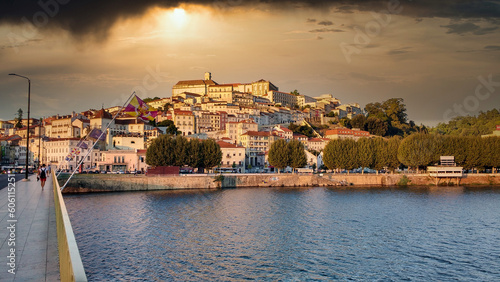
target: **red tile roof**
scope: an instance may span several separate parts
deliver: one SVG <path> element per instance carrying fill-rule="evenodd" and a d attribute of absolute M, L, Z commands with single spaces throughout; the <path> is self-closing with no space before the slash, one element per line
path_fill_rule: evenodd
<path fill-rule="evenodd" d="M 176 86 L 195 85 L 217 85 L 217 83 L 215 81 L 211 80 L 184 80 L 186 81 L 181 81 L 177 82 L 177 84 L 173 86 L 175 87 Z"/>
<path fill-rule="evenodd" d="M 243 135 L 260 136 L 271 136 L 272 134 L 270 132 L 256 131 L 248 131 Z"/>
<path fill-rule="evenodd" d="M 293 131 L 285 127 L 281 126 L 279 128 L 285 132 L 293 132 Z"/>
<path fill-rule="evenodd" d="M 244 147 L 236 145 L 223 141 L 217 141 L 217 145 L 218 143 L 221 148 L 244 148 Z"/>

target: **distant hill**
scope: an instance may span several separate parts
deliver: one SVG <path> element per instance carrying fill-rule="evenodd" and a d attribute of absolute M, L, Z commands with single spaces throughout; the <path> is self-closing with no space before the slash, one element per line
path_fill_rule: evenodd
<path fill-rule="evenodd" d="M 456 117 L 447 123 L 440 123 L 435 127 L 430 130 L 433 133 L 441 134 L 445 135 L 468 136 L 478 136 L 483 135 L 490 134 L 496 129 L 496 125 L 500 125 L 500 113 L 498 109 L 493 109 L 486 112 L 482 112 L 477 116 L 462 116 Z"/>

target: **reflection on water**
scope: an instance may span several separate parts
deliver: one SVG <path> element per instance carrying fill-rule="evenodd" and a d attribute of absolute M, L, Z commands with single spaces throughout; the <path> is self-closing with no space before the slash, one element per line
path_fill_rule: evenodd
<path fill-rule="evenodd" d="M 166 191 L 70 195 L 64 197 L 89 279 L 94 281 L 117 280 L 239 281 L 244 280 L 289 281 L 322 280 L 469 280 L 492 281 L 500 278 L 500 187 L 473 188 L 465 187 L 349 188 L 256 188 L 207 191 Z"/>

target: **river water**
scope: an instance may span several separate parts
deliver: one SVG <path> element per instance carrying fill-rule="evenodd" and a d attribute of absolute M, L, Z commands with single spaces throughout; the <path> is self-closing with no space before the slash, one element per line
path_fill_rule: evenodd
<path fill-rule="evenodd" d="M 400 188 L 350 188 L 346 189 L 318 187 L 314 188 L 251 188 L 208 191 L 168 191 L 65 195 L 65 199 L 87 275 L 90 281 L 142 280 L 147 281 L 326 281 L 330 280 L 437 281 L 500 281 L 500 187 L 422 187 Z"/>

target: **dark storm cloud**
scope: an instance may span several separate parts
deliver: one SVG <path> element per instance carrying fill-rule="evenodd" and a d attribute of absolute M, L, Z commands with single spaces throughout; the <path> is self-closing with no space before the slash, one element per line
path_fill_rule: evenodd
<path fill-rule="evenodd" d="M 332 32 L 344 32 L 344 30 L 336 29 L 324 28 L 320 28 L 322 29 L 317 29 L 311 30 L 308 32 L 315 33 Z"/>
<path fill-rule="evenodd" d="M 500 46 L 496 45 L 488 45 L 490 46 L 485 46 L 484 49 L 490 51 L 500 51 Z"/>
<path fill-rule="evenodd" d="M 333 25 L 333 22 L 331 21 L 325 20 L 317 23 L 319 24 L 317 25 L 329 26 Z"/>
<path fill-rule="evenodd" d="M 0 23 L 19 24 L 29 22 L 41 31 L 50 30 L 56 28 L 69 31 L 76 38 L 83 38 L 89 35 L 97 39 L 105 39 L 111 28 L 118 20 L 142 16 L 149 8 L 160 7 L 169 8 L 178 6 L 183 3 L 192 4 L 198 4 L 212 7 L 216 10 L 223 10 L 238 7 L 248 7 L 260 4 L 267 5 L 272 9 L 296 9 L 304 7 L 310 7 L 320 9 L 327 7 L 335 8 L 339 12 L 345 13 L 359 11 L 378 11 L 386 9 L 394 1 L 382 0 L 361 0 L 357 1 L 341 0 L 328 1 L 314 0 L 203 0 L 188 1 L 144 0 L 139 1 L 135 0 L 45 0 L 1 0 L 0 5 Z M 473 18 L 496 19 L 500 18 L 500 3 L 496 0 L 479 0 L 475 1 L 453 0 L 446 0 L 442 1 L 428 0 L 411 1 L 401 0 L 399 5 L 404 8 L 401 14 L 418 18 L 435 17 L 453 18 L 457 19 Z"/>
<path fill-rule="evenodd" d="M 469 33 L 471 33 L 475 35 L 484 35 L 492 32 L 498 29 L 498 26 L 483 27 L 471 22 L 465 22 L 461 23 L 457 23 L 441 26 L 448 28 L 447 34 L 453 34 L 453 33 L 461 35 Z"/>
<path fill-rule="evenodd" d="M 411 52 L 408 50 L 412 48 L 410 47 L 403 47 L 405 48 L 394 49 L 387 52 L 388 55 L 398 55 L 405 54 Z"/>
<path fill-rule="evenodd" d="M 309 18 L 305 21 L 308 23 L 314 23 L 318 20 Z"/>

